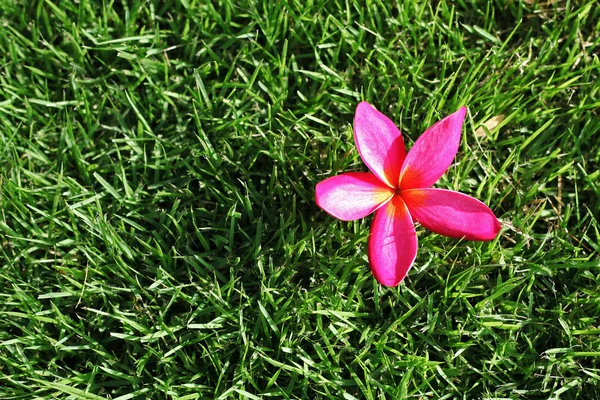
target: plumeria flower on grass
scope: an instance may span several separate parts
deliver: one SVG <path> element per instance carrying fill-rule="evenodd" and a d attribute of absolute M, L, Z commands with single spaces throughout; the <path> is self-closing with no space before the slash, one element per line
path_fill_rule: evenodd
<path fill-rule="evenodd" d="M 455 238 L 485 241 L 494 239 L 502 227 L 493 213 L 485 204 L 474 198 L 459 192 L 431 187 L 448 169 L 458 150 L 462 127 L 467 109 L 463 107 L 430 127 L 421 135 L 407 154 L 401 133 L 393 122 L 367 102 L 361 102 L 356 109 L 354 124 L 354 138 L 361 157 L 371 172 L 351 172 L 331 177 L 316 185 L 316 202 L 324 211 L 343 221 L 357 220 L 375 212 L 368 244 L 368 257 L 372 272 L 379 282 L 387 286 L 396 286 L 404 279 L 415 261 L 417 250 L 417 237 L 414 226 L 414 221 L 436 233 Z"/>

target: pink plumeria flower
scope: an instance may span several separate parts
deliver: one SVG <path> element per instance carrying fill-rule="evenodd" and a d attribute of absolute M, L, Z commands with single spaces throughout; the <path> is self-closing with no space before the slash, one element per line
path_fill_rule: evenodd
<path fill-rule="evenodd" d="M 483 202 L 459 192 L 431 187 L 448 169 L 458 150 L 462 127 L 467 109 L 463 107 L 430 127 L 419 138 L 407 154 L 401 133 L 392 121 L 368 103 L 361 101 L 356 110 L 354 124 L 354 137 L 360 156 L 371 172 L 351 172 L 331 177 L 316 185 L 316 202 L 324 211 L 343 221 L 358 220 L 376 211 L 368 243 L 368 256 L 372 272 L 379 282 L 387 286 L 396 286 L 405 278 L 415 260 L 417 251 L 417 238 L 414 221 L 436 233 L 455 238 L 486 241 L 494 239 L 502 227 L 491 210 Z"/>

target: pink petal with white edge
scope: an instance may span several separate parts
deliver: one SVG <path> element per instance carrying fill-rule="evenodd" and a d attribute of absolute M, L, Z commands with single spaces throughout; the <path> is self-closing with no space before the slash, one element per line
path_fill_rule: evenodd
<path fill-rule="evenodd" d="M 356 220 L 364 217 L 370 214 L 392 197 L 394 191 L 381 182 L 377 177 L 370 173 L 358 172 L 351 172 L 328 178 L 318 183 L 316 187 L 316 202 L 324 211 L 337 218 L 346 221 Z"/>
<path fill-rule="evenodd" d="M 372 272 L 377 280 L 383 285 L 392 287 L 398 285 L 406 276 L 413 264 L 417 253 L 417 238 L 412 219 L 404 202 L 401 197 L 396 195 L 383 207 L 377 211 L 371 228 L 368 247 L 368 254 Z"/>
<path fill-rule="evenodd" d="M 360 155 L 363 160 L 370 170 L 381 180 L 391 187 L 396 187 L 402 164 L 406 155 L 406 149 L 400 131 L 392 121 L 367 102 L 360 102 L 356 109 L 354 124 L 354 137 Z"/>
<path fill-rule="evenodd" d="M 490 208 L 480 201 L 463 193 L 442 189 L 430 188 L 428 189 L 414 189 L 402 191 L 401 195 L 405 202 L 413 219 L 428 229 L 436 233 L 455 238 L 464 238 L 470 240 L 478 240 L 485 241 L 494 239 L 498 234 L 501 228 L 500 223 Z"/>
<path fill-rule="evenodd" d="M 434 124 L 421 135 L 410 150 L 406 158 L 400 174 L 400 185 L 401 189 L 424 188 L 431 187 L 446 171 L 451 164 L 458 150 L 461 134 L 462 127 L 467 109 L 466 107 L 462 107 L 457 111 Z"/>

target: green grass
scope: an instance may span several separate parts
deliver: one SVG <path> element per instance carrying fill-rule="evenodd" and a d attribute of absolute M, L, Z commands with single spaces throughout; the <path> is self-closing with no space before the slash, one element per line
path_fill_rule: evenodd
<path fill-rule="evenodd" d="M 510 1 L 403 2 L 299 1 L 199 1 L 1 0 L 0 17 L 0 399 L 72 399 L 337 398 L 600 399 L 600 9 L 593 0 L 536 2 Z M 488 203 L 505 226 L 499 239 L 486 243 L 453 240 L 418 228 L 419 251 L 414 269 L 397 289 L 379 286 L 369 271 L 365 250 L 371 218 L 349 223 L 334 220 L 315 206 L 314 187 L 322 179 L 349 170 L 366 170 L 353 143 L 351 127 L 355 105 L 366 99 L 398 123 L 409 147 L 431 123 L 466 104 L 470 108 L 456 162 L 436 186 L 463 191 Z M 500 125 L 484 130 L 481 124 L 500 114 L 506 116 Z"/>

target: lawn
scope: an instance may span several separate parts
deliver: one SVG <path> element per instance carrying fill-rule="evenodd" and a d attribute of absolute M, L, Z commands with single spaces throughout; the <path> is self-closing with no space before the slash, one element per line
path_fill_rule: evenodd
<path fill-rule="evenodd" d="M 315 0 L 282 2 L 217 0 L 114 1 L 0 0 L 0 399 L 260 399 L 264 398 L 425 399 L 600 399 L 600 8 L 595 1 L 371 1 Z M 461 191 L 486 203 L 503 223 L 500 235 L 491 242 L 456 240 L 417 227 L 419 251 L 410 275 L 395 289 L 381 286 L 371 274 L 366 252 L 371 217 L 352 222 L 337 221 L 315 205 L 315 184 L 344 171 L 366 171 L 352 138 L 354 108 L 364 99 L 396 121 L 409 148 L 428 126 L 464 105 L 469 107 L 457 156 L 436 187 Z"/>

